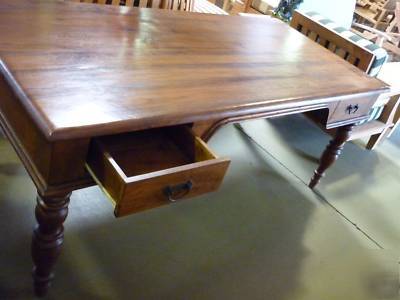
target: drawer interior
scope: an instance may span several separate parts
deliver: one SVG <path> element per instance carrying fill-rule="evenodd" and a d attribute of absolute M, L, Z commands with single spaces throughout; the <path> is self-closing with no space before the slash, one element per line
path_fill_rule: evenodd
<path fill-rule="evenodd" d="M 171 203 L 181 199 L 189 198 L 217 190 L 222 181 L 230 161 L 225 158 L 218 158 L 199 137 L 195 136 L 188 126 L 175 126 L 166 128 L 154 129 L 110 136 L 101 137 L 93 139 L 87 159 L 87 169 L 105 193 L 111 199 L 115 206 L 115 216 L 121 216 Z"/>
<path fill-rule="evenodd" d="M 198 138 L 190 133 L 190 129 L 185 126 L 174 127 L 148 130 L 114 136 L 104 137 L 98 140 L 101 144 L 102 148 L 108 152 L 122 173 L 127 177 L 132 177 L 181 166 L 210 159 L 215 159 L 216 157 L 207 146 Z"/>

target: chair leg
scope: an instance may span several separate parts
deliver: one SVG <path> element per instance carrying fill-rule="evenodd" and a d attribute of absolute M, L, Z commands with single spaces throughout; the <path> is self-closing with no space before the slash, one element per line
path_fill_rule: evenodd
<path fill-rule="evenodd" d="M 397 110 L 393 120 L 394 124 L 394 125 L 390 130 L 388 136 L 389 139 L 393 133 L 400 124 L 400 110 Z"/>
<path fill-rule="evenodd" d="M 376 134 L 371 136 L 367 144 L 366 149 L 370 150 L 374 150 L 376 146 L 377 146 L 388 136 L 391 131 L 390 128 L 386 128 L 382 133 Z"/>
<path fill-rule="evenodd" d="M 353 124 L 338 128 L 335 136 L 330 142 L 323 153 L 320 159 L 320 163 L 318 167 L 314 172 L 314 174 L 310 181 L 309 186 L 313 190 L 320 181 L 323 176 L 324 177 L 326 170 L 337 160 L 341 153 L 345 144 L 349 139 L 354 126 Z"/>

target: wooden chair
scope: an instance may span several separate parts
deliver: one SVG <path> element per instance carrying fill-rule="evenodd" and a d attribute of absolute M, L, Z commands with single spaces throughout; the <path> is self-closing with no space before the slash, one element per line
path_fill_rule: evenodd
<path fill-rule="evenodd" d="M 392 21 L 388 27 L 385 32 L 390 38 L 386 41 L 384 41 L 383 47 L 395 53 L 400 56 L 400 1 L 396 3 L 396 7 L 394 13 L 394 17 Z"/>
<path fill-rule="evenodd" d="M 396 3 L 396 7 L 394 11 L 394 15 L 389 25 L 384 32 L 366 25 L 355 22 L 353 24 L 353 29 L 357 31 L 361 35 L 365 38 L 374 42 L 399 56 L 400 56 L 400 1 Z"/>
<path fill-rule="evenodd" d="M 365 72 L 372 76 L 376 76 L 379 72 L 385 60 L 383 56 L 386 51 L 376 45 L 357 36 L 353 33 L 335 25 L 324 19 L 314 13 L 305 14 L 295 10 L 291 24 L 292 27 L 327 49 L 341 57 Z M 367 149 L 373 149 L 387 134 L 395 125 L 395 118 L 398 114 L 399 100 L 398 92 L 392 92 L 380 97 L 371 113 L 370 117 L 368 121 L 355 127 L 349 139 L 352 140 L 364 137 L 370 137 L 369 141 L 367 145 Z M 323 116 L 320 111 L 306 115 L 323 127 L 321 123 Z M 331 134 L 335 134 L 335 131 L 327 130 Z M 321 20 L 321 23 L 316 20 Z"/>
<path fill-rule="evenodd" d="M 227 12 L 216 5 L 212 3 L 207 0 L 193 0 L 195 1 L 194 4 L 193 12 L 211 14 L 215 14 L 228 15 L 228 13 Z M 226 1 L 224 2 L 228 2 L 230 1 Z"/>
<path fill-rule="evenodd" d="M 355 14 L 355 18 L 358 23 L 369 25 L 373 28 L 384 30 L 389 26 L 390 22 L 393 17 L 393 12 L 397 0 L 359 0 L 356 7 Z"/>
<path fill-rule="evenodd" d="M 86 3 L 100 4 L 107 5 L 114 5 L 134 7 L 158 8 L 163 9 L 178 10 L 195 12 L 199 13 L 216 14 L 220 14 L 227 15 L 228 13 L 214 4 L 206 0 L 65 0 L 68 1 Z"/>
<path fill-rule="evenodd" d="M 141 7 L 166 9 L 175 10 L 189 11 L 193 11 L 194 7 L 194 0 L 66 0 L 68 1 L 86 3 L 91 3 L 96 4 L 124 6 L 135 7 Z"/>
<path fill-rule="evenodd" d="M 244 10 L 242 11 L 246 12 L 244 13 L 251 12 L 251 8 L 252 9 L 260 13 L 268 15 L 272 15 L 274 10 L 277 8 L 280 2 L 279 0 L 245 0 L 244 5 Z"/>

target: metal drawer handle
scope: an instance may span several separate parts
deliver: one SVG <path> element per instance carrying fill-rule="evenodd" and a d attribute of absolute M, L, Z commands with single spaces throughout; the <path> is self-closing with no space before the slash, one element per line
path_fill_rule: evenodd
<path fill-rule="evenodd" d="M 178 184 L 174 186 L 167 186 L 164 190 L 164 194 L 168 197 L 169 201 L 174 202 L 176 202 L 178 199 L 183 197 L 189 193 L 193 186 L 192 180 L 191 182 L 190 180 L 184 183 Z"/>
<path fill-rule="evenodd" d="M 352 106 L 354 105 L 350 105 L 346 107 L 346 112 L 349 114 L 354 114 L 359 110 L 359 106 L 357 103 L 356 105 Z"/>

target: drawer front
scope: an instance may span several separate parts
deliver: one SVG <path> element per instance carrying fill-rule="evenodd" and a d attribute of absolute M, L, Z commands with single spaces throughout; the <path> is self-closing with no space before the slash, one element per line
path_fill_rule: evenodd
<path fill-rule="evenodd" d="M 121 216 L 140 211 L 168 204 L 217 190 L 221 183 L 230 162 L 223 159 L 217 159 L 210 162 L 199 163 L 159 172 L 160 174 L 154 174 L 146 178 L 128 184 L 124 192 L 120 201 L 116 204 L 115 211 L 116 216 Z"/>
<path fill-rule="evenodd" d="M 171 140 L 158 130 L 153 130 L 135 135 L 118 138 L 96 139 L 92 142 L 87 160 L 87 168 L 93 177 L 106 194 L 115 203 L 115 216 L 122 216 L 168 204 L 195 196 L 214 191 L 220 186 L 230 162 L 227 158 L 218 158 L 201 139 L 192 135 L 191 131 L 179 129 L 172 131 Z M 136 171 L 135 166 L 140 166 L 140 170 Z M 177 139 L 182 142 L 176 144 Z"/>
<path fill-rule="evenodd" d="M 373 105 L 376 101 L 376 96 L 365 96 L 363 97 L 359 97 L 349 100 L 345 100 L 341 101 L 331 108 L 329 110 L 329 115 L 327 121 L 327 128 L 337 127 L 346 124 L 355 123 L 365 119 Z"/>

